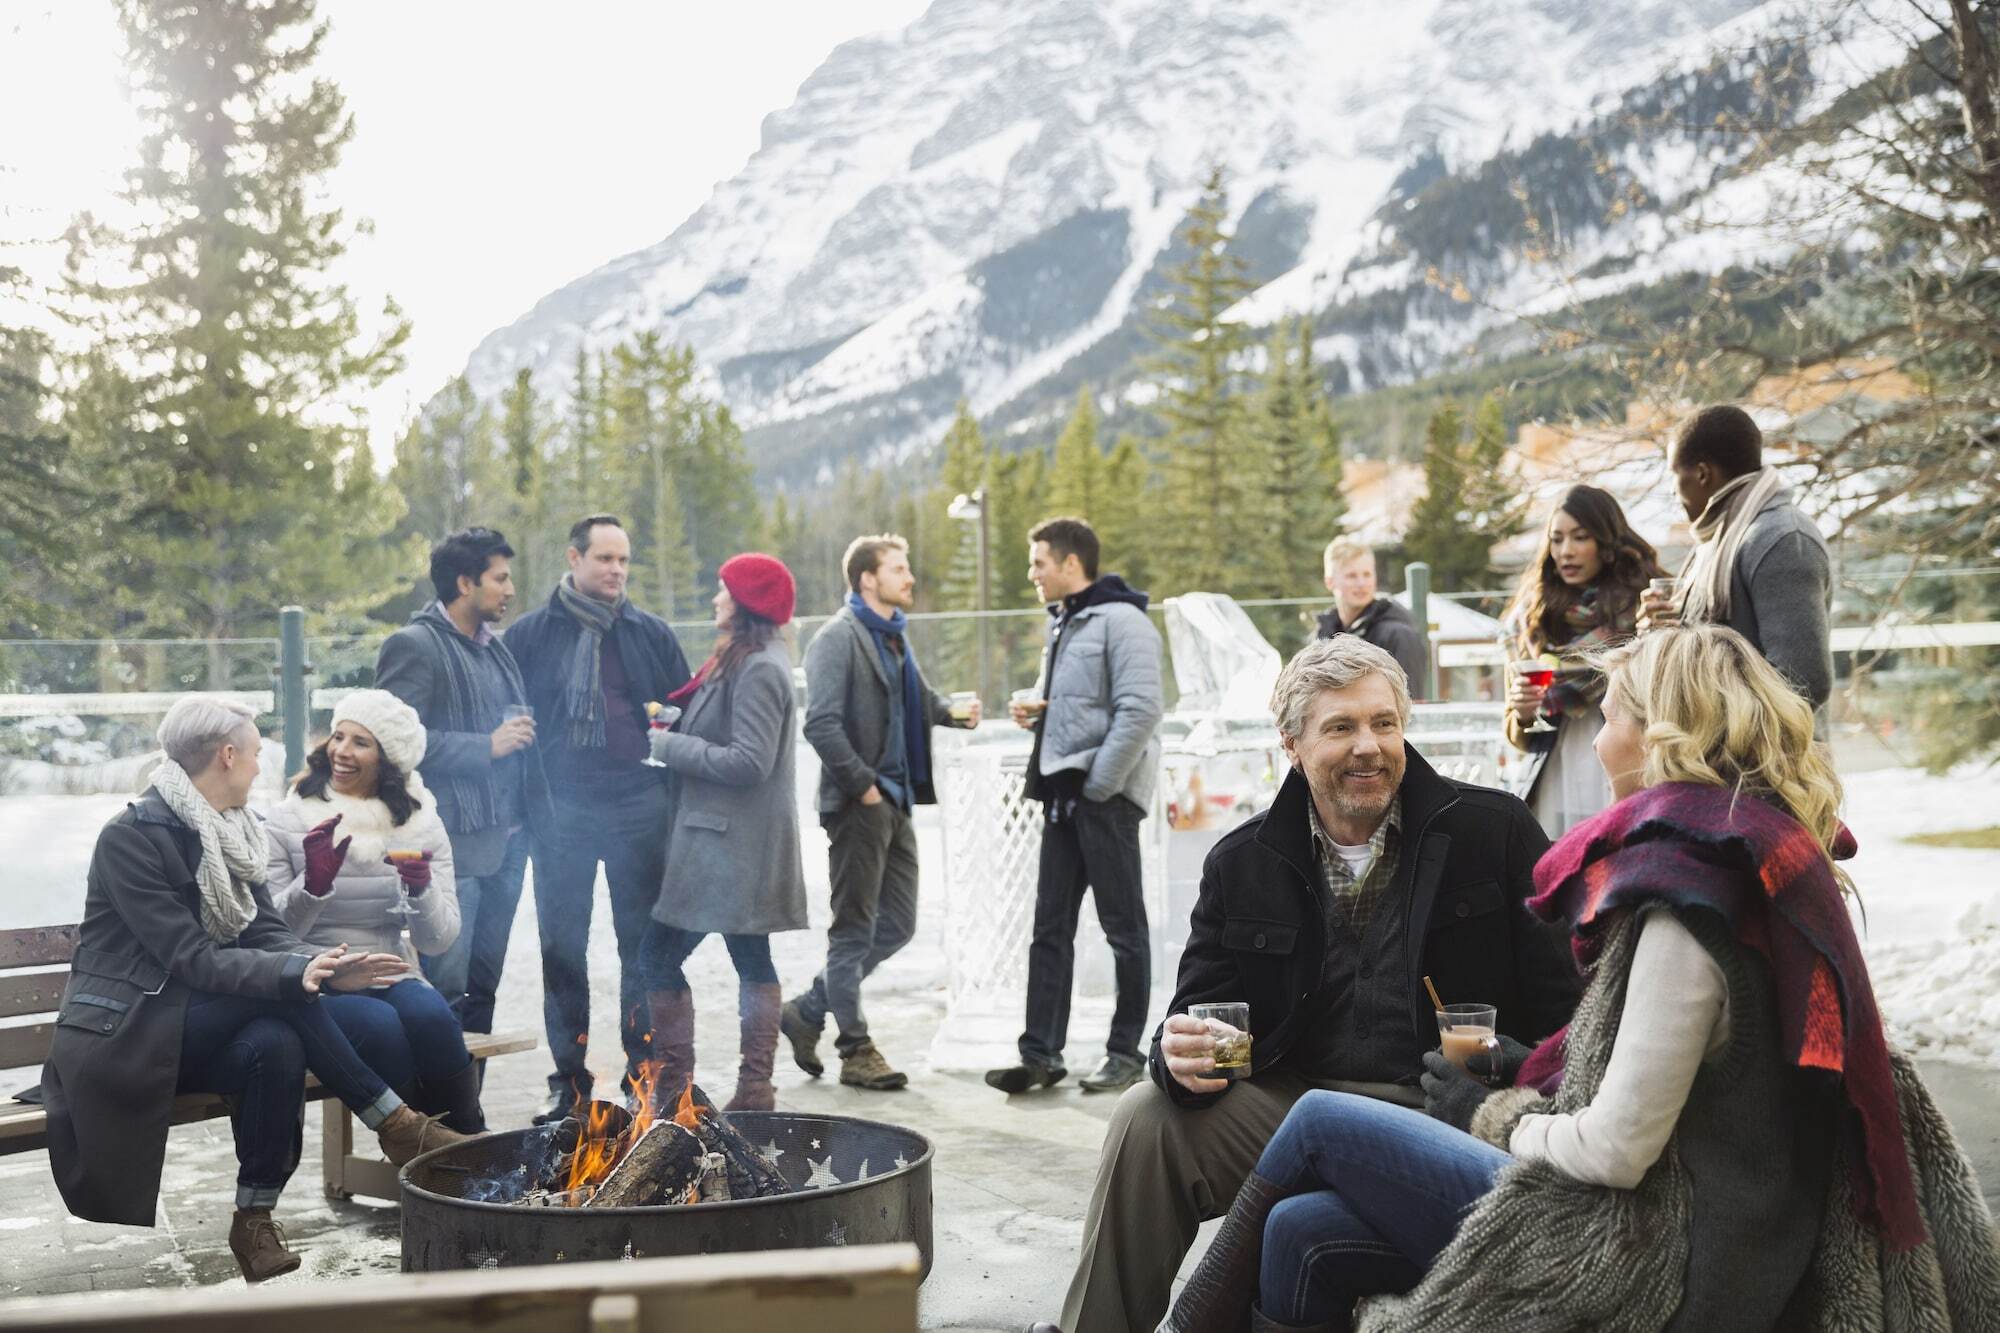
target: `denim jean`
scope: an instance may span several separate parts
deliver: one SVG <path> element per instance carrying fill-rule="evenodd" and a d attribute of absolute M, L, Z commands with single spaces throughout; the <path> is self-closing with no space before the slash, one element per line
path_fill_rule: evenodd
<path fill-rule="evenodd" d="M 654 922 L 649 927 L 641 952 L 640 970 L 647 990 L 688 991 L 690 987 L 681 967 L 707 935 Z M 776 984 L 779 979 L 771 956 L 769 934 L 726 934 L 722 937 L 742 984 Z"/>
<path fill-rule="evenodd" d="M 442 954 L 421 957 L 424 975 L 446 999 L 464 1032 L 492 1032 L 496 998 L 521 894 L 529 852 L 529 835 L 525 829 L 516 831 L 509 837 L 500 868 L 490 876 L 461 876 L 455 881 L 461 924 L 458 936 Z"/>
<path fill-rule="evenodd" d="M 1070 1014 L 1076 934 L 1085 890 L 1094 893 L 1097 913 L 1113 952 L 1116 1000 L 1107 1043 L 1109 1053 L 1137 1058 L 1150 996 L 1150 942 L 1142 887 L 1138 830 L 1145 813 L 1129 799 L 1118 796 L 1102 802 L 1078 800 L 1073 817 L 1043 825 L 1036 904 L 1029 955 L 1026 1026 L 1018 1045 L 1025 1064 L 1061 1065 Z"/>
<path fill-rule="evenodd" d="M 586 1061 L 590 1016 L 590 982 L 587 948 L 599 861 L 604 865 L 619 961 L 620 1029 L 628 1079 L 651 1055 L 651 1024 L 638 957 L 663 885 L 670 802 L 657 770 L 641 767 L 629 781 L 572 789 L 558 804 L 552 836 L 534 841 L 534 887 L 542 955 L 545 1027 L 556 1065 L 548 1081 L 554 1092 L 572 1088 L 588 1093 L 593 1081 Z"/>
<path fill-rule="evenodd" d="M 231 1120 L 239 1163 L 237 1206 L 271 1208 L 300 1160 L 305 1075 L 308 1070 L 371 1126 L 379 1124 L 401 1101 L 356 1052 L 323 1004 L 286 1002 L 196 991 L 190 994 L 184 1020 L 177 1091 L 225 1094 L 234 1099 Z"/>
<path fill-rule="evenodd" d="M 379 990 L 327 995 L 320 1000 L 366 1064 L 393 1088 L 408 1096 L 419 1082 L 438 1084 L 462 1071 L 470 1060 L 458 1020 L 439 991 L 414 977 Z"/>
<path fill-rule="evenodd" d="M 1420 1111 L 1352 1094 L 1315 1090 L 1298 1100 L 1259 1159 L 1255 1172 L 1288 1195 L 1273 1208 L 1265 1226 L 1259 1298 L 1263 1313 L 1276 1321 L 1299 1324 L 1337 1323 L 1349 1317 L 1358 1297 L 1411 1289 L 1452 1239 L 1468 1210 L 1489 1191 L 1509 1155 Z"/>

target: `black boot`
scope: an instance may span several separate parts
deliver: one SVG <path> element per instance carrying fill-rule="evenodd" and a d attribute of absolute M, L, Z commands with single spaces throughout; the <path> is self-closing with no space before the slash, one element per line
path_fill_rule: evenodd
<path fill-rule="evenodd" d="M 444 1115 L 444 1124 L 461 1134 L 474 1135 L 486 1133 L 487 1128 L 481 1104 L 482 1061 L 470 1060 L 458 1073 L 442 1080 L 425 1082 L 422 1089 L 423 1101 L 414 1103 L 427 1112 Z"/>
<path fill-rule="evenodd" d="M 1159 1329 L 1159 1333 L 1246 1333 L 1251 1327 L 1252 1310 L 1259 1281 L 1263 1230 L 1270 1211 L 1284 1196 L 1277 1187 L 1252 1172 L 1241 1187 L 1212 1242 Z"/>

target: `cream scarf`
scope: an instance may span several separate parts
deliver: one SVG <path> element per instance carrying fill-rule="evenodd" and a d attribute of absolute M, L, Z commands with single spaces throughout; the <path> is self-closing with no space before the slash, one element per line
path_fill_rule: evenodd
<path fill-rule="evenodd" d="M 232 944 L 256 916 L 258 905 L 253 889 L 265 882 L 267 870 L 267 841 L 262 822 L 245 807 L 219 812 L 195 787 L 190 777 L 178 763 L 166 758 L 153 770 L 152 783 L 172 812 L 199 835 L 202 854 L 197 872 L 202 926 L 217 944 Z"/>
<path fill-rule="evenodd" d="M 1735 561 L 1757 514 L 1784 486 L 1776 470 L 1767 466 L 1733 479 L 1714 494 L 1692 527 L 1697 542 L 1678 578 L 1681 594 L 1681 619 L 1685 624 L 1726 622 L 1730 609 L 1730 588 Z"/>

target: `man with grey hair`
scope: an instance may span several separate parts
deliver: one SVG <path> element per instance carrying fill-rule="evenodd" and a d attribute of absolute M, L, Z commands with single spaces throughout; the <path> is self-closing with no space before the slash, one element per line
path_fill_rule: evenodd
<path fill-rule="evenodd" d="M 1166 1311 L 1171 1285 L 1200 1222 L 1228 1207 L 1291 1105 L 1312 1088 L 1345 1090 L 1421 1107 L 1422 1056 L 1438 1044 L 1437 1020 L 1423 981 L 1428 975 L 1446 1000 L 1495 1004 L 1512 1053 L 1565 1024 L 1582 987 L 1562 935 L 1527 916 L 1533 866 L 1549 843 L 1523 802 L 1508 794 L 1440 777 L 1403 738 L 1411 707 L 1404 670 L 1388 652 L 1346 634 L 1309 644 L 1281 672 L 1271 704 L 1291 768 L 1271 806 L 1222 837 L 1207 857 L 1174 999 L 1152 1042 L 1149 1082 L 1126 1091 L 1111 1119 L 1061 1327 L 1071 1333 L 1153 1329 Z M 1214 1037 L 1187 1013 L 1194 1003 L 1247 1001 L 1253 1042 L 1251 1074 L 1235 1082 L 1215 1078 Z M 1240 1279 L 1255 1288 L 1255 1267 Z"/>

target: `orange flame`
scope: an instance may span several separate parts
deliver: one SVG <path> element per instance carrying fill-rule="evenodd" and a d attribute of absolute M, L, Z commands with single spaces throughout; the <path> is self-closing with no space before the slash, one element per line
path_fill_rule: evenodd
<path fill-rule="evenodd" d="M 635 1143 L 655 1122 L 661 1110 L 658 1089 L 665 1068 L 662 1061 L 641 1062 L 632 1078 L 632 1098 L 637 1108 L 628 1125 L 619 1133 L 612 1133 L 610 1112 L 603 1103 L 591 1102 L 585 1112 L 577 1147 L 572 1156 L 565 1191 L 593 1190 L 604 1182 Z M 693 1100 L 691 1075 L 672 1116 L 673 1123 L 694 1132 L 700 1128 L 702 1107 Z"/>

